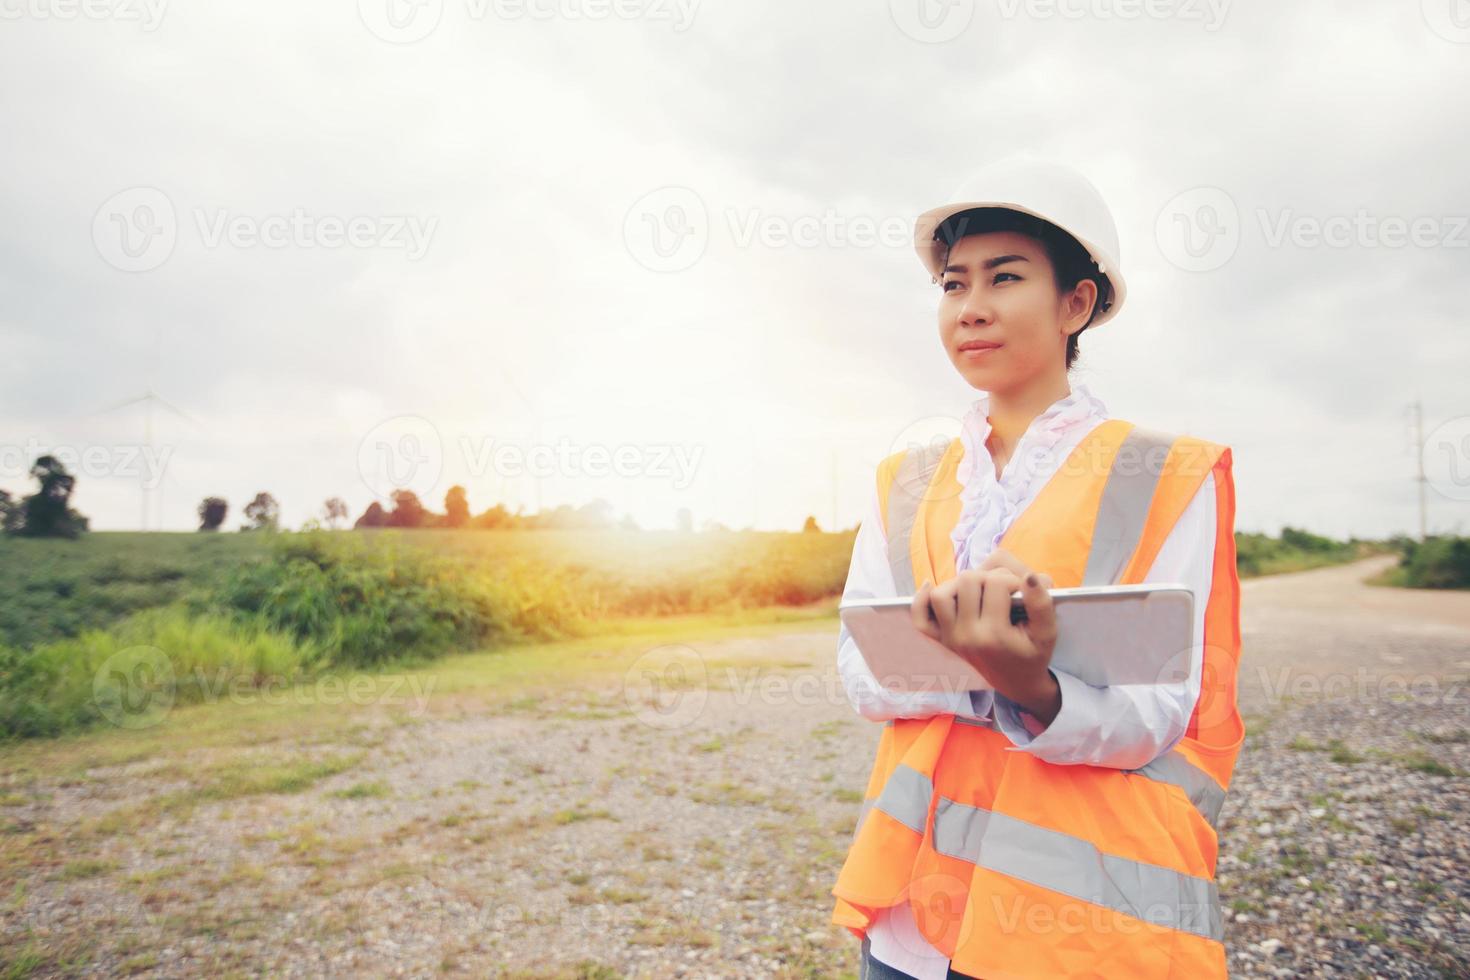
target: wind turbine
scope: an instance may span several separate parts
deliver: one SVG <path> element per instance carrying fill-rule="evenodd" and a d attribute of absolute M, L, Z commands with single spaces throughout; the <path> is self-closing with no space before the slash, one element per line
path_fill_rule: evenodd
<path fill-rule="evenodd" d="M 196 427 L 200 424 L 190 415 L 155 393 L 152 388 L 153 372 L 160 359 L 162 339 L 162 327 L 154 330 L 154 353 L 149 362 L 144 393 L 90 413 L 83 417 L 89 419 L 141 403 L 144 407 L 143 428 L 143 445 L 147 448 L 148 461 L 154 460 L 153 427 L 153 413 L 155 405 Z M 140 488 L 141 530 L 148 531 L 149 492 L 146 468 L 140 468 L 139 482 Z M 161 530 L 161 506 L 154 508 L 158 515 Z M 165 468 L 164 479 L 173 479 Z"/>
<path fill-rule="evenodd" d="M 533 418 L 535 430 L 535 446 L 541 445 L 543 434 L 543 423 L 563 421 L 575 417 L 572 413 L 549 417 L 544 416 L 539 398 L 533 402 L 517 385 L 503 362 L 500 367 L 505 383 Z M 538 474 L 535 479 L 536 514 L 541 514 L 543 506 L 542 493 L 544 478 Z"/>
<path fill-rule="evenodd" d="M 153 459 L 153 412 L 156 405 L 197 427 L 198 421 L 148 388 L 142 395 L 130 398 L 91 413 L 89 417 L 114 412 L 140 403 L 144 405 L 144 426 L 143 445 L 147 447 L 149 460 Z M 141 530 L 148 531 L 149 489 L 146 484 L 146 470 L 140 469 L 141 519 Z"/>

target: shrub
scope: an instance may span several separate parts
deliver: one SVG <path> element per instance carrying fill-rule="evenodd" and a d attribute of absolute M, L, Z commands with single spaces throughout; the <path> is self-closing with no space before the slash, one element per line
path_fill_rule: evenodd
<path fill-rule="evenodd" d="M 195 598 L 196 609 L 219 606 L 244 619 L 255 618 L 320 650 L 326 664 L 361 666 L 432 656 L 453 648 L 533 636 L 561 635 L 562 628 L 576 625 L 554 614 L 561 594 L 550 587 L 549 576 L 518 568 L 503 580 L 467 574 L 462 568 L 412 547 L 401 549 L 393 538 L 374 544 L 356 537 L 317 531 L 281 537 L 267 559 L 241 565 L 213 595 Z"/>
<path fill-rule="evenodd" d="M 259 623 L 239 622 L 217 615 L 192 616 L 177 608 L 142 610 L 107 630 L 89 629 L 77 636 L 25 651 L 0 646 L 0 738 L 39 737 L 138 716 L 151 700 L 156 704 L 188 704 L 226 691 L 232 683 L 260 684 L 266 678 L 298 680 L 319 657 L 319 652 Z"/>
<path fill-rule="evenodd" d="M 1403 545 L 1403 555 L 1398 566 L 1404 584 L 1412 587 L 1458 589 L 1470 588 L 1470 539 L 1456 536 L 1431 536 L 1420 542 L 1408 538 Z"/>

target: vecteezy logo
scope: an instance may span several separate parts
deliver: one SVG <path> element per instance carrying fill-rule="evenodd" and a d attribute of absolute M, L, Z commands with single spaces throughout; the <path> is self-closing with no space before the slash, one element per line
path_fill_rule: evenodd
<path fill-rule="evenodd" d="M 904 34 L 922 43 L 942 43 L 956 38 L 966 30 L 973 19 L 975 7 L 974 0 L 890 0 L 890 13 L 895 23 Z"/>
<path fill-rule="evenodd" d="M 641 723 L 663 730 L 683 728 L 693 723 L 702 713 L 708 698 L 708 678 L 705 663 L 696 651 L 687 646 L 674 644 L 654 648 L 639 656 L 625 673 L 623 688 L 625 701 Z"/>
<path fill-rule="evenodd" d="M 1216 187 L 1198 187 L 1179 194 L 1169 201 L 1159 213 L 1156 223 L 1156 241 L 1165 258 L 1179 268 L 1189 271 L 1209 271 L 1223 266 L 1234 254 L 1239 244 L 1241 230 L 1238 209 L 1229 194 Z"/>
<path fill-rule="evenodd" d="M 1426 481 L 1438 492 L 1451 500 L 1470 500 L 1470 416 L 1461 416 L 1445 422 L 1429 433 L 1422 446 L 1422 465 Z"/>
<path fill-rule="evenodd" d="M 94 216 L 92 227 L 93 241 L 101 257 L 112 266 L 125 272 L 141 272 L 157 268 L 169 258 L 177 241 L 177 220 L 171 200 L 161 191 L 152 187 L 133 187 L 115 194 L 100 206 Z"/>
<path fill-rule="evenodd" d="M 910 882 L 901 893 L 901 901 L 908 906 L 914 928 L 895 930 L 897 942 L 908 951 L 918 955 L 946 942 L 958 947 L 967 943 L 980 917 L 966 914 L 966 907 L 971 898 L 968 881 L 947 872 L 930 872 Z M 984 812 L 941 798 L 937 805 L 934 819 L 937 831 L 964 829 L 980 820 Z M 955 838 L 968 844 L 979 839 L 973 831 L 969 834 L 961 833 Z M 979 857 L 977 850 L 973 857 L 966 855 L 971 861 Z"/>
<path fill-rule="evenodd" d="M 634 203 L 625 216 L 624 229 L 625 244 L 635 261 L 652 271 L 661 272 L 681 271 L 694 265 L 704 253 L 709 237 L 708 212 L 702 199 L 691 188 L 671 186 L 650 192 Z"/>
<path fill-rule="evenodd" d="M 160 649 L 149 646 L 134 646 L 117 652 L 106 659 L 94 674 L 93 697 L 98 710 L 107 720 L 122 728 L 141 729 L 158 724 L 173 706 L 175 694 L 175 675 L 170 660 Z"/>
<path fill-rule="evenodd" d="M 1432 31 L 1443 39 L 1456 43 L 1470 43 L 1470 0 L 1421 0 L 1421 11 L 1423 18 Z"/>
<path fill-rule="evenodd" d="M 897 471 L 895 489 L 905 493 L 915 500 L 937 500 L 958 494 L 961 488 L 958 480 L 935 486 L 932 476 L 939 461 L 961 432 L 962 422 L 950 416 L 932 416 L 916 420 L 899 433 L 889 447 L 889 453 L 907 452 Z"/>
<path fill-rule="evenodd" d="M 374 427 L 360 443 L 358 454 L 359 472 L 365 484 L 380 501 L 389 501 L 396 490 L 410 490 L 424 501 L 438 485 L 443 467 L 442 441 L 436 426 L 420 416 L 405 415 L 389 419 Z"/>
<path fill-rule="evenodd" d="M 357 0 L 360 18 L 369 31 L 382 40 L 396 44 L 407 44 L 416 42 L 428 36 L 439 24 L 443 11 L 443 0 Z"/>

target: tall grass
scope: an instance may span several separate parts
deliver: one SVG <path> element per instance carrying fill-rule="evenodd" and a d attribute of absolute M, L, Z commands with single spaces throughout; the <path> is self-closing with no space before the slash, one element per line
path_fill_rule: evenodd
<path fill-rule="evenodd" d="M 1399 564 L 1384 579 L 1392 584 L 1418 588 L 1459 589 L 1470 589 L 1470 539 L 1458 536 L 1436 535 L 1421 541 L 1405 537 L 1396 540 L 1402 554 Z"/>
<path fill-rule="evenodd" d="M 91 534 L 77 541 L 0 541 L 0 738 L 55 734 L 108 720 L 128 697 L 135 703 L 166 692 L 179 704 L 199 699 L 220 685 L 291 681 L 330 668 L 366 668 L 422 662 L 444 652 L 588 635 L 608 620 L 810 604 L 841 595 L 854 534 L 533 531 L 383 531 L 210 535 Z M 1354 539 L 1344 543 L 1287 527 L 1280 538 L 1237 533 L 1237 552 L 1242 576 L 1288 571 L 1352 559 L 1382 547 Z M 1466 544 L 1460 541 L 1419 551 L 1417 560 L 1430 580 L 1445 581 L 1442 568 L 1464 568 Z"/>
<path fill-rule="evenodd" d="M 268 551 L 269 534 L 173 534 L 121 532 L 90 532 L 75 540 L 0 536 L 0 645 L 30 648 L 79 635 L 87 629 L 105 628 L 139 611 L 173 605 L 195 590 L 207 590 L 239 564 Z"/>
<path fill-rule="evenodd" d="M 317 649 L 255 622 L 242 622 L 215 614 L 193 615 L 177 608 L 144 610 L 105 630 L 89 629 L 76 636 L 27 651 L 0 646 L 0 738 L 51 736 L 105 722 L 132 726 L 145 718 L 150 706 L 194 703 L 230 684 L 258 684 L 266 679 L 291 681 L 303 677 L 320 658 Z"/>
<path fill-rule="evenodd" d="M 39 594 L 34 582 L 99 581 L 116 574 L 130 590 L 145 566 L 163 582 L 178 583 L 191 557 L 218 562 L 189 586 L 161 588 L 158 608 L 128 606 L 104 628 L 85 627 L 76 634 L 32 646 L 0 645 L 0 737 L 51 735 L 100 723 L 153 698 L 188 704 L 225 685 L 288 681 L 330 668 L 367 668 L 424 661 L 447 651 L 587 635 L 606 619 L 812 602 L 840 594 L 851 547 L 851 535 L 558 535 L 552 532 L 383 532 L 344 534 L 312 532 L 231 536 L 248 544 L 166 542 L 167 556 L 128 562 L 115 553 L 89 561 L 81 550 L 72 568 L 60 561 L 19 590 Z M 61 602 L 63 616 L 47 620 L 44 608 L 23 624 L 22 635 L 52 634 L 69 618 L 70 604 Z"/>
<path fill-rule="evenodd" d="M 227 608 L 321 645 L 331 664 L 365 666 L 401 659 L 432 656 L 450 648 L 569 637 L 586 632 L 593 609 L 578 596 L 575 580 L 517 554 L 504 559 L 494 571 L 471 568 L 396 536 L 338 535 L 318 531 L 278 537 L 269 560 L 247 564 L 225 580 L 215 594 L 198 602 L 205 608 Z"/>
<path fill-rule="evenodd" d="M 1242 578 L 1291 572 L 1346 562 L 1391 550 L 1387 544 L 1353 538 L 1343 542 L 1287 526 L 1278 538 L 1256 533 L 1236 532 L 1237 569 Z"/>
<path fill-rule="evenodd" d="M 331 607 L 375 594 L 372 584 L 385 569 L 397 568 L 382 593 L 390 600 L 405 596 L 404 577 L 420 583 L 450 610 L 465 603 L 491 608 L 491 619 L 521 637 L 571 636 L 606 617 L 649 617 L 781 605 L 801 605 L 841 594 L 853 541 L 852 532 L 833 534 L 764 532 L 478 531 L 381 529 L 348 533 L 154 534 L 97 531 L 74 541 L 0 538 L 0 643 L 24 649 L 75 636 L 87 628 L 105 628 L 140 610 L 184 604 L 195 611 L 225 607 L 232 611 L 274 610 L 277 624 L 287 625 L 293 612 L 331 619 Z M 340 646 L 351 657 L 361 628 L 378 649 L 395 622 L 414 616 L 400 606 L 374 624 L 347 617 Z M 361 582 L 352 582 L 351 565 L 371 565 Z M 289 564 L 293 557 L 314 563 L 321 573 Z M 440 570 L 429 575 L 419 558 Z"/>

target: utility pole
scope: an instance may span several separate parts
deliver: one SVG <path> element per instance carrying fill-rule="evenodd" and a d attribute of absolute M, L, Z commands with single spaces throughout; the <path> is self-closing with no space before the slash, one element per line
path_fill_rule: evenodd
<path fill-rule="evenodd" d="M 829 532 L 834 532 L 838 530 L 838 485 L 839 475 L 837 450 L 834 445 L 832 452 L 832 501 L 831 522 L 829 526 Z"/>
<path fill-rule="evenodd" d="M 1415 435 L 1414 440 L 1417 472 L 1416 479 L 1419 485 L 1419 497 L 1420 539 L 1421 543 L 1427 539 L 1426 479 L 1423 462 L 1424 446 L 1422 415 L 1422 402 L 1417 399 L 1414 404 L 1415 426 Z"/>
<path fill-rule="evenodd" d="M 759 457 L 756 443 L 751 443 L 750 462 L 748 472 L 753 475 L 751 487 L 751 526 L 753 530 L 759 530 L 760 513 L 759 492 L 761 477 L 761 472 L 759 468 Z"/>
<path fill-rule="evenodd" d="M 145 396 L 144 431 L 144 439 L 143 444 L 146 448 L 151 454 L 153 441 L 152 429 L 153 407 L 153 398 L 151 388 Z M 148 508 L 149 498 L 145 487 L 141 494 L 142 510 L 141 528 L 145 531 L 150 530 Z"/>

